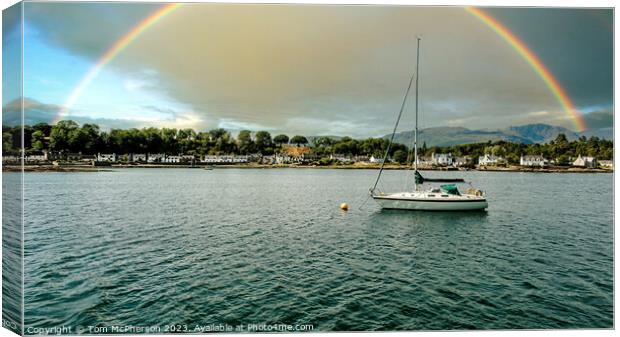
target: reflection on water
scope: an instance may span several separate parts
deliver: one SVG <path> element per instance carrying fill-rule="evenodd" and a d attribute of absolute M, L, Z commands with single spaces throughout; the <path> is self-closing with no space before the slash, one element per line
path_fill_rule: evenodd
<path fill-rule="evenodd" d="M 312 324 L 320 331 L 363 330 L 557 328 L 612 327 L 613 239 L 612 175 L 583 174 L 459 173 L 487 192 L 489 204 L 488 212 L 415 212 L 380 209 L 372 200 L 363 204 L 376 172 L 361 170 L 318 170 L 306 169 L 243 170 L 129 169 L 88 174 L 38 173 L 26 174 L 26 326 L 44 327 L 55 325 L 123 324 L 146 325 L 172 323 L 199 324 L 232 324 L 265 323 Z M 384 185 L 397 185 L 405 172 L 390 172 Z M 350 212 L 343 212 L 337 207 L 343 202 L 350 203 Z"/>

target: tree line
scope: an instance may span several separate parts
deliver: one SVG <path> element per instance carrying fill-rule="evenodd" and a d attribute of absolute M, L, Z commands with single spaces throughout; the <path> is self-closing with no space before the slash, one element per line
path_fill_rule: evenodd
<path fill-rule="evenodd" d="M 565 134 L 558 134 L 556 138 L 546 143 L 525 144 L 502 141 L 457 145 L 445 147 L 433 147 L 426 149 L 422 147 L 426 154 L 434 152 L 451 153 L 456 156 L 469 156 L 477 158 L 486 154 L 493 155 L 504 158 L 508 164 L 519 164 L 521 155 L 541 155 L 547 159 L 554 160 L 557 165 L 567 165 L 571 163 L 573 159 L 579 156 L 591 156 L 601 160 L 609 160 L 613 159 L 613 141 L 599 138 L 595 136 L 588 138 L 584 136 L 572 141 L 568 140 Z"/>
<path fill-rule="evenodd" d="M 373 156 L 380 159 L 384 156 L 389 144 L 386 138 L 369 138 L 360 140 L 347 137 L 338 138 L 328 137 L 316 137 L 310 145 L 308 138 L 302 135 L 289 136 L 284 134 L 279 134 L 273 137 L 266 131 L 257 131 L 241 130 L 235 138 L 228 130 L 218 128 L 203 132 L 197 132 L 192 129 L 158 128 L 153 127 L 143 128 L 101 130 L 97 124 L 86 124 L 80 125 L 70 120 L 63 120 L 54 125 L 41 123 L 23 128 L 24 147 L 27 154 L 40 153 L 45 150 L 50 151 L 88 154 L 107 153 L 157 153 L 199 155 L 214 154 L 232 154 L 241 155 L 259 153 L 263 155 L 271 155 L 282 150 L 283 145 L 289 144 L 298 146 L 309 145 L 317 156 L 324 158 L 334 154 L 341 154 L 347 156 Z M 563 133 L 551 141 L 543 144 L 525 144 L 500 141 L 437 147 L 427 147 L 424 142 L 419 151 L 419 156 L 429 156 L 433 153 L 451 153 L 455 156 L 469 156 L 475 160 L 480 156 L 487 154 L 503 157 L 509 164 L 518 164 L 520 156 L 524 154 L 541 154 L 548 159 L 553 159 L 560 164 L 566 164 L 573 158 L 579 155 L 595 156 L 599 159 L 611 159 L 613 155 L 613 141 L 590 137 L 583 137 L 570 142 Z M 7 154 L 18 154 L 22 137 L 22 127 L 3 127 L 3 152 Z M 402 144 L 395 143 L 390 147 L 389 156 L 393 161 L 401 163 L 412 163 L 412 154 L 409 148 Z"/>

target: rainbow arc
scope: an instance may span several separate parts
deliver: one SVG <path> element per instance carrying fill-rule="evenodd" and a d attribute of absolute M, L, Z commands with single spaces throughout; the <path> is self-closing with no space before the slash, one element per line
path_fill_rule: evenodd
<path fill-rule="evenodd" d="M 552 73 L 532 50 L 518 37 L 496 19 L 482 9 L 474 7 L 465 7 L 465 10 L 471 14 L 495 32 L 511 46 L 530 66 L 546 85 L 573 122 L 576 129 L 583 132 L 587 127 L 582 115 L 576 108 L 566 91 Z M 102 70 L 110 62 L 149 28 L 183 5 L 179 3 L 171 3 L 162 6 L 135 26 L 109 48 L 99 59 L 73 90 L 54 120 L 55 123 L 67 116 L 69 112 L 83 92 Z"/>
<path fill-rule="evenodd" d="M 73 106 L 86 88 L 94 80 L 104 67 L 108 64 L 121 52 L 149 28 L 183 5 L 179 3 L 173 3 L 162 6 L 135 26 L 128 32 L 111 46 L 98 60 L 95 64 L 81 80 L 68 97 L 59 113 L 53 121 L 56 123 L 63 118 L 68 115 L 69 111 Z"/>

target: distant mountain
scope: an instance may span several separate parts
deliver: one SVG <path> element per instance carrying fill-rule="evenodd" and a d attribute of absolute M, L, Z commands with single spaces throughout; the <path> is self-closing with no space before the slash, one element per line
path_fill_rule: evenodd
<path fill-rule="evenodd" d="M 533 143 L 545 143 L 556 138 L 560 134 L 565 134 L 568 140 L 576 140 L 580 135 L 563 127 L 547 125 L 548 124 L 526 124 L 528 125 L 516 126 L 512 126 L 503 131 L 513 132 L 521 137 L 529 140 Z"/>
<path fill-rule="evenodd" d="M 613 128 L 590 130 L 583 133 L 576 133 L 563 127 L 555 126 L 544 124 L 529 124 L 520 126 L 512 126 L 504 129 L 492 130 L 472 130 L 461 127 L 440 127 L 428 128 L 420 130 L 418 136 L 418 144 L 426 143 L 429 146 L 449 146 L 461 144 L 486 142 L 489 141 L 498 141 L 502 140 L 517 143 L 529 144 L 536 143 L 545 143 L 556 138 L 558 134 L 564 133 L 568 140 L 574 140 L 578 138 L 582 135 L 589 137 L 593 135 L 600 138 L 613 139 Z M 413 143 L 414 131 L 396 132 L 394 141 L 409 146 Z M 390 134 L 383 137 L 389 139 Z"/>

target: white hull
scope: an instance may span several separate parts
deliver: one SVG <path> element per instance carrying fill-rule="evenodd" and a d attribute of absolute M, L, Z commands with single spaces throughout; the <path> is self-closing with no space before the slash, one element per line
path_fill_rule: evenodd
<path fill-rule="evenodd" d="M 423 211 L 459 211 L 482 210 L 487 208 L 488 204 L 485 198 L 481 196 L 469 195 L 449 196 L 445 197 L 440 195 L 436 197 L 434 196 L 429 197 L 428 193 L 393 193 L 395 194 L 373 195 L 373 199 L 384 209 L 416 210 Z"/>

